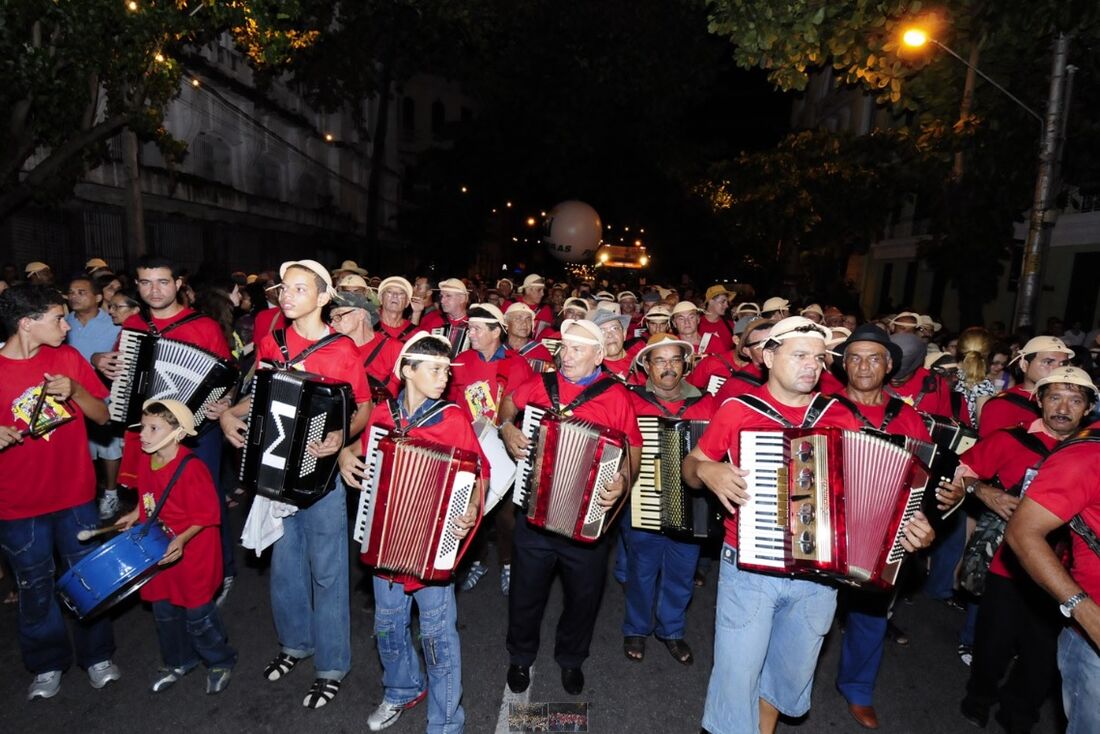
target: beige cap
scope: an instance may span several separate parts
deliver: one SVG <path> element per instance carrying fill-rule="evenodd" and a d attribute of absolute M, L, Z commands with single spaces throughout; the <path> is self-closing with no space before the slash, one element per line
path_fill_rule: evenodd
<path fill-rule="evenodd" d="M 605 289 L 596 293 L 595 297 L 597 301 L 616 301 L 615 295 Z"/>
<path fill-rule="evenodd" d="M 256 282 L 259 276 L 256 274 L 249 274 L 246 278 L 246 285 L 250 285 Z"/>
<path fill-rule="evenodd" d="M 337 287 L 348 287 L 369 289 L 369 285 L 363 277 L 354 273 L 350 273 L 341 277 L 337 284 Z"/>
<path fill-rule="evenodd" d="M 1040 387 L 1050 384 L 1071 384 L 1085 387 L 1091 390 L 1095 396 L 1100 395 L 1100 391 L 1086 372 L 1078 367 L 1067 366 L 1054 369 L 1050 374 L 1037 381 L 1032 396 L 1036 395 Z M 1040 350 L 1044 351 L 1054 351 L 1052 350 Z"/>
<path fill-rule="evenodd" d="M 524 291 L 527 287 L 536 286 L 545 287 L 545 280 L 542 276 L 535 274 L 530 274 L 525 277 L 521 286 L 515 290 L 520 291 Z"/>
<path fill-rule="evenodd" d="M 163 405 L 174 417 L 179 425 L 179 429 L 183 431 L 184 435 L 191 436 L 198 435 L 195 427 L 194 414 L 187 408 L 185 404 L 177 400 L 171 399 L 149 399 L 143 402 L 142 407 L 143 411 L 148 410 L 150 406 L 157 404 Z"/>
<path fill-rule="evenodd" d="M 661 333 L 650 336 L 646 343 L 646 346 L 641 349 L 635 357 L 634 362 L 639 366 L 643 366 L 644 362 L 644 357 L 650 352 L 657 348 L 665 346 L 679 346 L 687 357 L 694 353 L 694 347 L 690 343 L 680 339 L 669 333 Z"/>
<path fill-rule="evenodd" d="M 891 318 L 888 322 L 889 325 L 893 325 L 903 319 L 909 320 L 910 318 L 913 322 L 914 326 L 921 326 L 921 316 L 914 312 L 902 312 Z"/>
<path fill-rule="evenodd" d="M 535 314 L 533 310 L 523 302 L 513 302 L 504 313 L 505 317 L 516 315 L 523 315 L 533 318 Z"/>
<path fill-rule="evenodd" d="M 479 303 L 471 305 L 470 310 L 481 309 L 491 314 L 492 318 L 477 316 L 470 316 L 468 321 L 474 321 L 484 323 L 495 323 L 504 326 L 504 315 L 496 305 L 489 303 Z"/>
<path fill-rule="evenodd" d="M 780 320 L 773 326 L 768 340 L 779 342 L 794 338 L 817 338 L 825 342 L 831 337 L 830 329 L 801 316 L 792 316 Z"/>
<path fill-rule="evenodd" d="M 390 276 L 381 281 L 378 287 L 378 293 L 381 296 L 387 288 L 394 287 L 402 290 L 411 302 L 413 295 L 413 288 L 411 284 L 406 278 L 399 276 Z"/>
<path fill-rule="evenodd" d="M 625 299 L 629 298 L 637 301 L 638 299 L 636 294 L 628 290 L 624 290 L 617 295 L 617 300 L 621 303 Z"/>
<path fill-rule="evenodd" d="M 667 298 L 675 292 L 671 289 L 670 289 L 659 286 L 656 286 L 657 290 L 662 300 L 663 299 Z"/>
<path fill-rule="evenodd" d="M 566 299 L 563 303 L 561 312 L 563 312 L 567 309 L 575 309 L 579 310 L 583 313 L 587 313 L 589 309 L 589 304 L 585 299 L 574 297 Z"/>
<path fill-rule="evenodd" d="M 831 348 L 847 340 L 851 335 L 851 331 L 845 327 L 828 327 L 831 334 L 826 340 L 826 347 Z"/>
<path fill-rule="evenodd" d="M 1064 353 L 1073 358 L 1075 352 L 1071 349 L 1059 338 L 1052 336 L 1036 336 L 1029 340 L 1020 350 L 1012 362 L 1021 359 L 1024 355 L 1031 354 L 1036 354 L 1040 352 L 1055 352 Z"/>
<path fill-rule="evenodd" d="M 789 309 L 790 304 L 788 300 L 780 297 L 771 297 L 766 300 L 761 307 L 761 313 L 765 313 L 780 310 Z"/>
<path fill-rule="evenodd" d="M 604 312 L 617 315 L 621 313 L 621 306 L 616 302 L 602 300 L 597 302 L 595 310 L 589 312 L 589 318 L 591 318 L 592 314 Z"/>
<path fill-rule="evenodd" d="M 671 316 L 671 311 L 666 306 L 658 305 L 646 312 L 644 319 L 655 321 L 669 321 Z"/>
<path fill-rule="evenodd" d="M 90 258 L 85 264 L 85 269 L 89 271 L 104 268 L 110 268 L 109 264 L 101 258 Z"/>
<path fill-rule="evenodd" d="M 567 319 L 562 322 L 561 329 L 561 342 L 572 342 L 596 346 L 601 350 L 605 349 L 605 341 L 602 329 L 593 322 L 586 319 Z M 567 333 L 575 326 L 586 332 L 587 336 Z"/>
<path fill-rule="evenodd" d="M 309 259 L 304 260 L 290 261 L 282 263 L 279 270 L 280 280 L 284 277 L 287 270 L 292 267 L 299 267 L 310 271 L 321 277 L 327 286 L 326 291 L 331 295 L 334 291 L 331 276 L 326 268 L 317 261 Z"/>
<path fill-rule="evenodd" d="M 40 271 L 50 269 L 48 264 L 38 261 L 32 261 L 25 266 L 25 274 L 29 276 L 30 275 Z"/>
<path fill-rule="evenodd" d="M 933 333 L 938 332 L 942 329 L 942 324 L 936 321 L 929 315 L 919 315 L 919 328 L 931 329 Z"/>
<path fill-rule="evenodd" d="M 745 302 L 738 305 L 734 312 L 735 315 L 750 313 L 757 315 L 761 314 L 761 308 L 756 302 Z"/>
<path fill-rule="evenodd" d="M 674 317 L 674 316 L 685 313 L 700 313 L 700 309 L 696 305 L 690 301 L 681 301 L 674 306 L 670 314 Z"/>
<path fill-rule="evenodd" d="M 808 313 L 814 313 L 824 318 L 824 313 L 821 306 L 815 303 L 813 303 L 800 310 L 799 314 L 804 315 Z"/>
<path fill-rule="evenodd" d="M 468 288 L 462 280 L 455 278 L 450 278 L 439 282 L 438 287 L 439 291 L 457 292 L 466 295 L 469 293 Z"/>
<path fill-rule="evenodd" d="M 424 331 L 420 331 L 413 335 L 405 342 L 393 367 L 393 374 L 401 380 L 401 374 L 400 370 L 407 356 L 409 349 L 415 344 L 425 339 L 433 339 L 446 347 L 449 352 L 453 345 L 444 337 Z M 432 355 L 426 355 L 414 354 L 408 359 L 453 365 L 457 364 L 447 357 Z"/>
<path fill-rule="evenodd" d="M 344 260 L 337 270 L 344 271 L 350 271 L 365 277 L 369 274 L 365 269 L 361 268 L 354 260 Z"/>
<path fill-rule="evenodd" d="M 499 287 L 501 283 L 506 283 L 510 286 L 515 286 L 512 280 L 508 278 L 501 278 L 497 281 L 496 285 Z"/>

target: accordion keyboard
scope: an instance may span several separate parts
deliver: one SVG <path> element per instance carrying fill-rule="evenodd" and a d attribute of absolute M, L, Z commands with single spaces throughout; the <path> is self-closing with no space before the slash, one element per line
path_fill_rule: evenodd
<path fill-rule="evenodd" d="M 782 433 L 743 431 L 740 436 L 739 454 L 740 468 L 750 471 L 746 478 L 750 499 L 738 509 L 738 530 L 739 562 L 783 570 L 785 564 L 785 551 L 788 540 L 788 494 L 786 474 L 786 442 Z"/>
<path fill-rule="evenodd" d="M 633 527 L 650 530 L 661 530 L 661 505 L 657 477 L 660 449 L 660 419 L 656 417 L 638 416 L 638 425 L 643 439 L 641 460 L 638 477 L 631 493 L 631 520 Z"/>

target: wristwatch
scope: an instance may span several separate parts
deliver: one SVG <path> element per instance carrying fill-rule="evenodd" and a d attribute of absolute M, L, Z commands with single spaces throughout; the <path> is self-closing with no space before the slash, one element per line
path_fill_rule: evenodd
<path fill-rule="evenodd" d="M 1086 592 L 1082 591 L 1067 599 L 1058 606 L 1062 614 L 1067 618 L 1072 618 L 1073 610 L 1083 601 L 1089 598 L 1089 596 Z"/>
<path fill-rule="evenodd" d="M 966 494 L 971 495 L 975 493 L 976 489 L 980 483 L 980 479 L 975 478 L 972 482 L 965 485 L 965 490 Z"/>

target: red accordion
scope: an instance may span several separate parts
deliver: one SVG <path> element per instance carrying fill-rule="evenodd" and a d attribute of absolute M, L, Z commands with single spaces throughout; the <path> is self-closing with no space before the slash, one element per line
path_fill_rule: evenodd
<path fill-rule="evenodd" d="M 740 438 L 740 467 L 751 471 L 746 479 L 751 499 L 738 509 L 738 564 L 745 569 L 801 575 L 825 575 L 853 584 L 890 588 L 895 583 L 905 552 L 901 545 L 902 529 L 919 508 L 930 477 L 928 471 L 911 452 L 893 442 L 867 433 L 828 428 L 812 428 L 775 431 L 742 431 Z"/>
<path fill-rule="evenodd" d="M 467 510 L 477 486 L 479 459 L 476 453 L 394 433 L 375 427 L 369 433 L 365 462 L 367 469 L 353 533 L 354 540 L 360 541 L 364 563 L 383 569 L 412 575 L 424 581 L 449 581 L 476 531 L 476 525 L 462 541 L 454 534 L 453 521 Z M 479 507 L 483 499 L 479 493 L 475 501 Z"/>
<path fill-rule="evenodd" d="M 574 540 L 591 543 L 597 541 L 606 529 L 606 511 L 598 502 L 599 492 L 621 469 L 626 457 L 626 438 L 621 432 L 581 420 L 562 417 L 558 414 L 528 405 L 525 409 L 522 431 L 531 443 L 527 457 L 518 463 L 513 499 L 516 504 L 526 508 L 527 521 L 532 525 Z"/>

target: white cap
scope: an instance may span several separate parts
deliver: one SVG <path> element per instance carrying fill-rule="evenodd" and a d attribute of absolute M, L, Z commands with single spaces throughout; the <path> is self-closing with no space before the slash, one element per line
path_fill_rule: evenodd
<path fill-rule="evenodd" d="M 326 292 L 332 295 L 334 292 L 331 276 L 325 267 L 315 260 L 309 259 L 288 261 L 281 264 L 279 271 L 280 280 L 284 277 L 287 270 L 292 267 L 297 267 L 305 269 L 317 275 L 322 278 L 326 285 Z"/>

